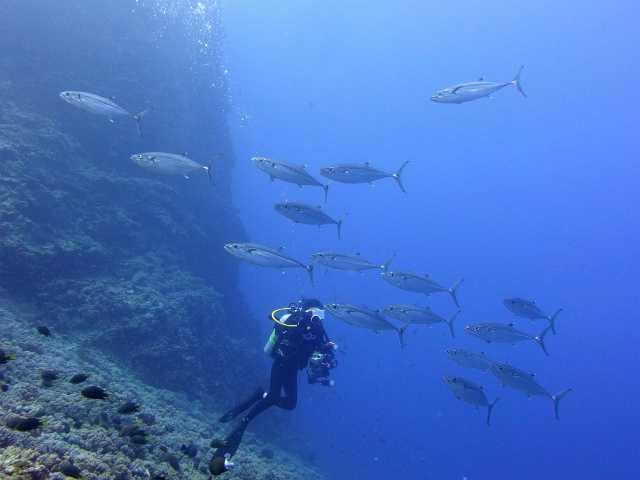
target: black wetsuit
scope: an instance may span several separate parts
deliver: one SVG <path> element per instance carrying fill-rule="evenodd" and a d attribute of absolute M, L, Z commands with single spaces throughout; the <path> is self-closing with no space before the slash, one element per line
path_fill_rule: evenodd
<path fill-rule="evenodd" d="M 274 359 L 271 370 L 270 385 L 267 395 L 252 408 L 247 415 L 248 422 L 271 406 L 277 406 L 284 409 L 292 410 L 297 406 L 298 371 L 306 367 L 310 358 L 314 351 L 322 350 L 329 341 L 320 319 L 311 320 L 307 314 L 303 319 L 289 318 L 286 323 L 290 324 L 300 322 L 298 328 L 288 329 L 277 325 L 276 330 L 278 338 L 272 353 Z M 285 396 L 280 396 L 282 391 Z"/>
<path fill-rule="evenodd" d="M 261 388 L 249 398 L 238 405 L 222 417 L 220 421 L 229 421 L 250 408 L 249 412 L 243 417 L 241 422 L 227 438 L 227 446 L 216 451 L 215 456 L 234 455 L 239 445 L 246 427 L 250 421 L 270 407 L 275 406 L 292 411 L 297 406 L 298 371 L 306 367 L 313 352 L 325 349 L 329 339 L 320 320 L 311 318 L 310 313 L 300 312 L 290 316 L 285 323 L 299 325 L 295 328 L 275 327 L 277 339 L 271 354 L 274 359 L 272 364 L 269 391 L 265 393 Z"/>

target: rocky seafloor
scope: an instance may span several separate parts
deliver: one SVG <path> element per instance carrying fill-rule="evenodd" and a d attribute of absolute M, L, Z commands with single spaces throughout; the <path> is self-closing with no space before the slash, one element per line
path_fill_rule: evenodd
<path fill-rule="evenodd" d="M 199 402 L 168 390 L 151 387 L 111 361 L 108 356 L 94 349 L 85 348 L 71 337 L 52 330 L 52 336 L 43 336 L 36 329 L 39 316 L 28 307 L 13 304 L 4 290 L 0 294 L 0 350 L 14 358 L 0 366 L 0 478 L 64 480 L 63 472 L 71 464 L 77 468 L 82 478 L 89 480 L 108 479 L 209 479 L 208 464 L 213 451 L 209 446 L 212 439 L 223 437 L 227 429 L 215 421 L 220 413 L 209 410 Z M 265 480 L 322 479 L 322 475 L 310 465 L 309 461 L 286 452 L 248 431 L 240 451 L 234 458 L 237 467 L 223 475 L 230 479 Z M 16 416 L 38 418 L 42 423 L 41 427 L 25 432 L 6 427 L 8 420 Z M 81 389 L 94 385 L 103 388 L 110 396 L 105 400 L 83 398 Z M 117 410 L 128 400 L 141 405 L 140 411 L 131 415 L 118 414 Z M 59 377 L 47 384 L 41 379 L 42 371 L 54 370 Z M 81 384 L 70 384 L 70 377 L 84 372 L 90 377 Z M 145 431 L 144 444 L 129 434 L 133 431 Z"/>

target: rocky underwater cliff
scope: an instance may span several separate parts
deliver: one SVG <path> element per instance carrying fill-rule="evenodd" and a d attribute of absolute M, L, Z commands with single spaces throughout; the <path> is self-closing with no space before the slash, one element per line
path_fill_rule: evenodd
<path fill-rule="evenodd" d="M 84 478 L 155 478 L 205 478 L 207 444 L 217 432 L 211 415 L 254 384 L 262 374 L 256 324 L 248 315 L 236 286 L 237 268 L 221 248 L 225 242 L 245 237 L 231 198 L 230 175 L 233 158 L 228 131 L 229 95 L 219 42 L 217 11 L 186 18 L 180 6 L 189 2 L 74 1 L 61 8 L 57 2 L 30 0 L 0 5 L 0 32 L 6 54 L 0 60 L 0 351 L 12 357 L 0 366 L 0 478 L 59 478 L 64 459 L 77 463 Z M 319 477 L 294 458 L 277 469 L 268 461 L 277 449 L 250 440 L 238 457 L 240 466 L 230 478 L 286 479 Z M 75 109 L 57 98 L 62 90 L 84 90 L 112 96 L 132 111 L 148 110 L 140 139 L 130 118 L 114 122 Z M 215 185 L 209 185 L 206 175 L 161 177 L 145 172 L 128 159 L 132 154 L 147 151 L 184 153 L 203 164 L 213 163 Z M 110 401 L 88 401 L 68 379 L 80 371 L 90 374 L 91 382 L 109 391 Z M 9 428 L 11 416 L 35 417 L 44 422 L 34 430 L 25 432 Z M 136 418 L 117 414 L 118 401 L 138 401 L 147 417 Z M 146 431 L 145 443 L 134 444 L 122 429 L 134 422 Z M 58 378 L 46 385 L 40 382 L 43 369 L 54 369 Z M 193 444 L 198 453 L 193 457 L 179 448 Z M 35 330 L 45 324 L 53 334 L 45 337 Z M 158 3 L 172 3 L 174 10 L 157 10 Z"/>

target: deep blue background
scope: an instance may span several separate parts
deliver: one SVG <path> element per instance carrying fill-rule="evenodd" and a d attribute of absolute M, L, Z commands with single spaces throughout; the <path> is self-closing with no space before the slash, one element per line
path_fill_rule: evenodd
<path fill-rule="evenodd" d="M 430 274 L 447 285 L 464 276 L 460 297 L 463 310 L 453 342 L 444 326 L 411 329 L 405 352 L 392 333 L 377 335 L 328 319 L 327 328 L 346 350 L 335 376 L 339 385 L 333 390 L 305 386 L 295 420 L 308 433 L 322 463 L 334 479 L 362 478 L 376 480 L 399 475 L 409 479 L 569 478 L 596 479 L 636 475 L 640 420 L 638 412 L 638 279 L 640 228 L 637 217 L 640 138 L 637 133 L 638 91 L 638 6 L 632 1 L 535 2 L 463 1 L 456 2 L 331 0 L 261 1 L 238 0 L 222 5 L 235 114 L 235 201 L 254 242 L 286 247 L 290 254 L 302 259 L 323 248 L 356 253 L 380 262 L 397 251 L 396 267 Z M 304 272 L 281 272 L 245 266 L 242 288 L 258 317 L 302 294 L 378 307 L 394 302 L 428 304 L 447 317 L 455 310 L 447 295 L 430 299 L 393 289 L 372 272 L 362 275 L 317 271 L 317 288 L 311 290 Z M 344 219 L 343 239 L 338 242 L 334 228 L 294 226 L 273 211 L 273 204 L 284 199 L 322 203 L 322 190 L 271 182 L 248 161 L 255 154 L 308 165 L 312 172 L 332 162 L 366 161 L 391 171 L 410 159 L 405 175 L 408 195 L 403 195 L 391 179 L 368 186 L 331 185 L 326 211 Z M 545 309 L 566 308 L 558 320 L 558 335 L 547 339 L 551 357 L 545 358 L 534 344 L 484 346 L 461 331 L 468 322 L 512 320 L 501 301 L 508 296 L 532 297 Z M 553 392 L 572 386 L 575 391 L 562 402 L 560 423 L 553 419 L 551 401 L 503 389 L 492 376 L 460 369 L 447 359 L 443 349 L 453 344 L 471 347 L 536 373 L 539 382 Z M 509 87 L 489 99 L 463 105 L 435 105 L 427 99 L 439 88 L 484 76 L 486 80 L 510 81 L 520 64 L 526 64 L 522 79 L 528 100 Z M 461 374 L 484 385 L 489 397 L 501 396 L 491 429 L 484 424 L 484 413 L 455 400 L 440 379 L 443 374 Z M 545 325 L 517 319 L 519 327 L 536 334 Z M 250 117 L 244 126 L 237 119 L 242 115 Z"/>

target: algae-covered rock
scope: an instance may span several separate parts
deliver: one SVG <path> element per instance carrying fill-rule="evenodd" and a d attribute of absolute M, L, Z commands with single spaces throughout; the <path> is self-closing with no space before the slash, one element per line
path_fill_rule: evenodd
<path fill-rule="evenodd" d="M 56 3 L 27 0 L 13 6 L 10 16 L 0 15 L 0 30 L 7 42 L 0 68 L 0 286 L 41 311 L 41 322 L 67 335 L 77 335 L 89 346 L 108 352 L 152 384 L 227 403 L 237 387 L 259 376 L 255 325 L 247 314 L 236 287 L 237 267 L 223 252 L 222 244 L 245 236 L 230 199 L 231 150 L 224 114 L 228 99 L 222 82 L 211 81 L 220 73 L 214 41 L 206 52 L 191 51 L 189 34 L 183 38 L 177 25 L 171 45 L 172 52 L 186 51 L 169 66 L 153 34 L 162 30 L 164 20 L 143 9 L 133 12 L 121 2 L 96 3 L 88 10 L 82 2 L 70 2 L 64 16 Z M 150 102 L 153 110 L 144 119 L 144 140 L 138 137 L 133 122 L 121 121 L 111 124 L 104 118 L 74 109 L 57 98 L 59 91 L 73 88 L 123 95 L 118 100 L 140 109 Z M 129 159 L 130 154 L 151 147 L 181 152 L 188 148 L 192 157 L 208 163 L 215 158 L 216 184 L 212 187 L 205 178 L 161 178 L 137 168 Z M 57 21 L 39 23 L 38 34 L 44 41 L 33 44 L 20 26 L 31 23 L 35 11 L 38 19 L 50 16 Z M 27 74 L 33 67 L 20 52 L 29 43 L 29 56 L 44 63 L 39 75 Z M 114 72 L 112 53 L 122 46 L 129 62 Z M 97 32 L 89 38 L 78 38 L 77 22 L 95 26 Z M 130 30 L 129 38 L 110 37 L 111 29 Z M 94 22 L 101 14 L 110 20 L 102 25 Z M 134 28 L 137 21 L 145 21 L 145 32 Z M 87 68 L 87 52 L 91 52 L 91 68 Z"/>
<path fill-rule="evenodd" d="M 8 294 L 0 289 L 0 347 L 15 354 L 15 360 L 0 367 L 4 379 L 12 388 L 0 396 L 0 477 L 15 480 L 81 478 L 88 480 L 148 479 L 153 478 L 204 480 L 209 478 L 207 466 L 213 450 L 209 445 L 211 439 L 225 434 L 222 426 L 210 419 L 219 417 L 221 412 L 199 402 L 188 399 L 185 395 L 151 387 L 111 360 L 112 355 L 92 350 L 88 355 L 83 349 L 81 339 L 61 334 L 46 339 L 29 327 L 36 312 L 13 303 Z M 280 480 L 322 480 L 322 475 L 298 457 L 281 450 L 278 446 L 247 432 L 245 445 L 234 458 L 236 466 L 229 478 L 262 478 L 270 474 Z M 90 372 L 92 381 L 109 391 L 109 399 L 97 401 L 81 396 L 83 385 L 60 381 L 45 389 L 39 385 L 39 372 L 45 367 L 58 371 L 61 378 L 70 378 L 78 371 Z M 118 410 L 124 401 L 134 399 L 142 411 L 134 416 L 120 414 Z M 15 429 L 26 418 L 38 418 L 37 429 Z M 277 459 L 275 463 L 264 454 L 267 449 Z M 143 423 L 140 419 L 143 415 L 154 420 Z M 33 352 L 33 345 L 41 346 L 39 353 Z"/>

